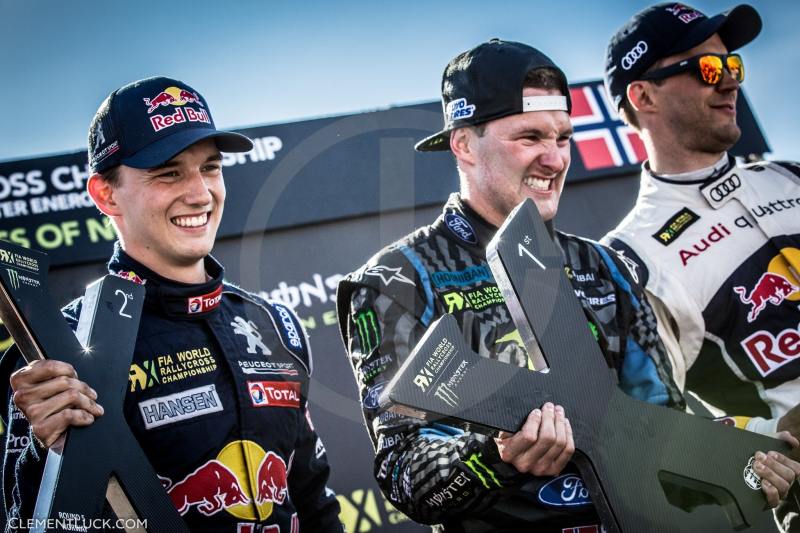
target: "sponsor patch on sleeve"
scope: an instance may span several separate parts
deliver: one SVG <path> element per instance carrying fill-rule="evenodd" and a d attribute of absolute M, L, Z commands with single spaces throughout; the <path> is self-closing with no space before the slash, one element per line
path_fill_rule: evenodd
<path fill-rule="evenodd" d="M 296 316 L 289 308 L 284 305 L 271 300 L 266 308 L 271 316 L 282 343 L 285 348 L 302 362 L 310 372 L 310 353 L 306 337 L 301 324 Z"/>
<path fill-rule="evenodd" d="M 138 406 L 146 429 L 150 429 L 216 412 L 222 411 L 223 407 L 214 384 L 190 389 L 165 396 L 154 398 L 140 402 Z"/>
<path fill-rule="evenodd" d="M 701 217 L 689 209 L 684 207 L 669 219 L 657 232 L 651 236 L 663 245 L 667 246 L 680 236 L 680 235 Z"/>

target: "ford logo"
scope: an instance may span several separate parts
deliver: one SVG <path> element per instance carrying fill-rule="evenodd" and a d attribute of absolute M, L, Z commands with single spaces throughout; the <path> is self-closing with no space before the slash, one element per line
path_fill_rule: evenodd
<path fill-rule="evenodd" d="M 445 217 L 445 221 L 448 228 L 455 235 L 460 239 L 469 244 L 477 244 L 477 237 L 471 225 L 466 219 L 455 213 L 448 213 Z"/>
<path fill-rule="evenodd" d="M 540 488 L 538 495 L 539 501 L 543 504 L 555 507 L 570 507 L 590 505 L 591 503 L 589 492 L 580 476 L 573 474 L 564 474 L 553 479 Z"/>

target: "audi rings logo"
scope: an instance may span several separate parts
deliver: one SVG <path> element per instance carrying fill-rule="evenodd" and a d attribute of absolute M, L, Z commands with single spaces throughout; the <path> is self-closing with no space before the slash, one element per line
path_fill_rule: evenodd
<path fill-rule="evenodd" d="M 737 174 L 732 174 L 725 179 L 715 184 L 709 191 L 709 197 L 717 203 L 733 192 L 741 186 L 741 181 Z"/>
<path fill-rule="evenodd" d="M 622 68 L 625 70 L 629 70 L 648 50 L 648 44 L 644 41 L 638 41 L 634 47 L 625 54 L 621 61 Z"/>

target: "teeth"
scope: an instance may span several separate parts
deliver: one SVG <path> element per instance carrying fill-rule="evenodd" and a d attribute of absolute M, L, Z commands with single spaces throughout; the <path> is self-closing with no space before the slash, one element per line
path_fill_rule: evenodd
<path fill-rule="evenodd" d="M 524 180 L 525 185 L 536 190 L 545 191 L 549 190 L 551 180 L 543 178 L 537 178 L 529 177 Z"/>
<path fill-rule="evenodd" d="M 202 226 L 206 224 L 208 220 L 208 213 L 204 213 L 204 214 L 196 216 L 189 216 L 173 217 L 172 222 L 179 226 L 184 227 L 198 227 Z"/>

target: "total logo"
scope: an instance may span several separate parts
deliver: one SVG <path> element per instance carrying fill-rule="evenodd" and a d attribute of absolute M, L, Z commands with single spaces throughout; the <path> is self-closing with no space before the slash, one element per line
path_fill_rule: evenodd
<path fill-rule="evenodd" d="M 216 458 L 208 461 L 180 481 L 173 484 L 168 478 L 159 477 L 179 514 L 184 515 L 194 509 L 206 516 L 211 516 L 223 510 L 239 519 L 263 521 L 273 514 L 275 506 L 283 505 L 290 498 L 288 490 L 288 477 L 292 464 L 293 454 L 289 459 L 288 466 L 279 455 L 271 451 L 267 452 L 257 443 L 247 440 L 237 440 L 228 444 L 217 454 Z"/>
<path fill-rule="evenodd" d="M 148 107 L 147 111 L 151 125 L 156 132 L 174 125 L 187 122 L 200 122 L 211 124 L 210 116 L 199 96 L 195 93 L 173 86 L 165 89 L 152 98 L 143 98 L 144 104 Z M 162 107 L 175 106 L 174 113 L 165 115 L 151 113 Z M 197 104 L 201 108 L 186 107 L 187 103 Z"/>
<path fill-rule="evenodd" d="M 300 408 L 300 383 L 289 381 L 258 381 L 256 382 L 248 382 L 248 389 L 253 407 L 279 407 Z"/>
<path fill-rule="evenodd" d="M 222 289 L 221 284 L 217 289 L 207 294 L 195 297 L 188 298 L 187 303 L 187 312 L 190 314 L 195 314 L 207 312 L 217 307 L 221 301 Z"/>

